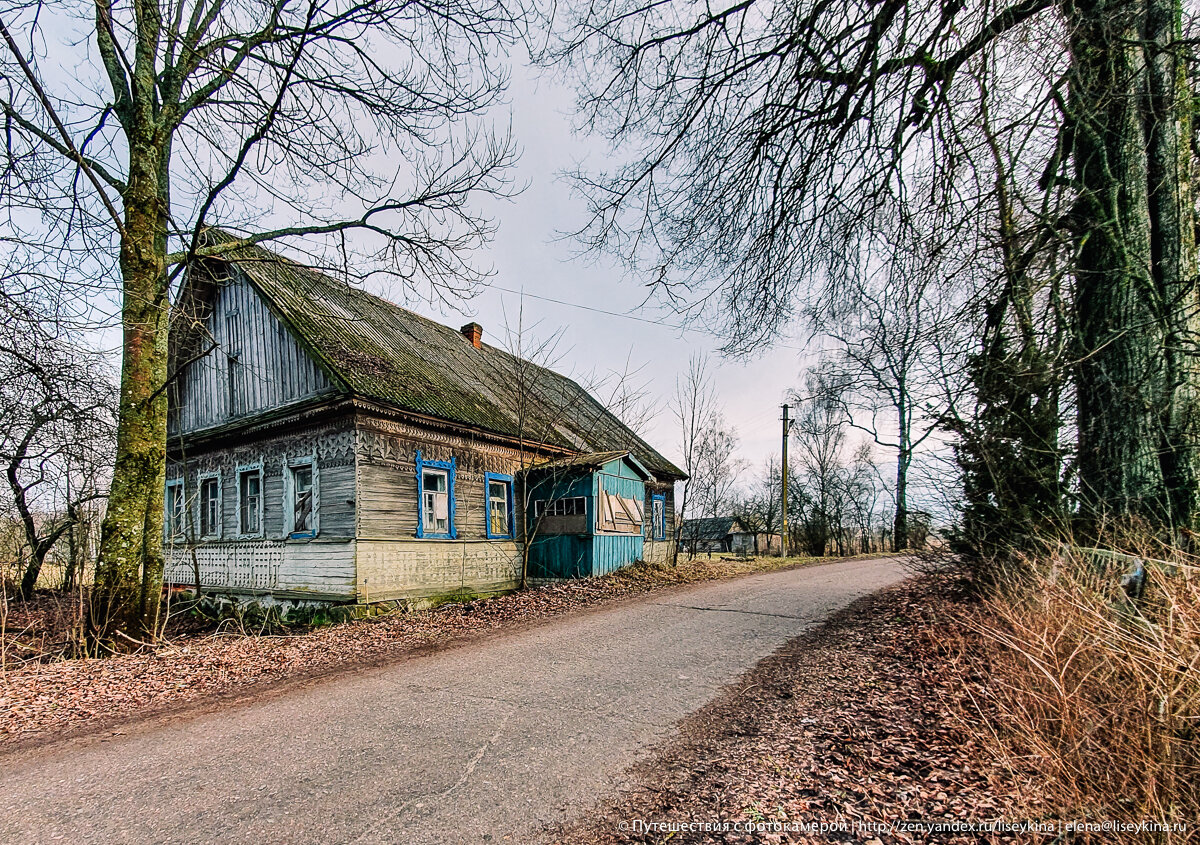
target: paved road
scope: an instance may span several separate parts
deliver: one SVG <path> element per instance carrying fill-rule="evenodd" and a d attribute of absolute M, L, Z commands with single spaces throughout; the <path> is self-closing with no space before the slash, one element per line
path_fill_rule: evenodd
<path fill-rule="evenodd" d="M 376 843 L 531 842 L 544 823 L 579 812 L 614 788 L 622 771 L 675 724 L 780 645 L 854 599 L 906 577 L 901 564 L 887 559 L 830 564 L 703 585 L 554 621 L 534 628 L 369 670 L 276 697 L 100 743 L 71 743 L 0 759 L 0 843 L 202 843 Z"/>

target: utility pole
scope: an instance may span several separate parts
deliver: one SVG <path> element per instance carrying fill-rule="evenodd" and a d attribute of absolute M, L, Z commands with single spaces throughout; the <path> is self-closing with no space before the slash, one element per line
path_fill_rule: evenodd
<path fill-rule="evenodd" d="M 782 520 L 781 553 L 786 558 L 788 550 L 788 527 L 787 523 L 788 487 L 788 445 L 789 433 L 792 421 L 789 417 L 790 404 L 784 403 L 782 407 L 782 465 L 781 469 L 782 491 Z"/>

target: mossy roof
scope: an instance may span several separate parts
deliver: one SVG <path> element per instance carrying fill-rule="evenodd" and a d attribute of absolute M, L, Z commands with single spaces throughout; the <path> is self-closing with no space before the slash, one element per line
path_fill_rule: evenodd
<path fill-rule="evenodd" d="M 262 247 L 243 247 L 221 257 L 220 261 L 236 266 L 321 365 L 350 393 L 404 410 L 478 428 L 504 436 L 581 452 L 629 452 L 661 480 L 685 477 L 682 471 L 635 433 L 574 380 L 484 342 L 478 349 L 460 332 Z M 229 236 L 210 230 L 209 237 L 217 239 Z"/>
<path fill-rule="evenodd" d="M 685 540 L 720 540 L 732 533 L 743 532 L 749 533 L 749 529 L 740 518 L 732 516 L 716 517 L 689 519 L 682 522 L 680 530 L 681 538 Z"/>
<path fill-rule="evenodd" d="M 651 471 L 628 450 L 584 453 L 552 460 L 539 464 L 535 468 L 539 470 L 576 469 L 597 470 L 614 461 L 624 459 L 643 477 L 652 476 Z"/>

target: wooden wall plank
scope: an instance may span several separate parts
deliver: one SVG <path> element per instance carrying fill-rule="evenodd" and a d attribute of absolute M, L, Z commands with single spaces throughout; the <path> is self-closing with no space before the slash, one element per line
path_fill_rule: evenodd
<path fill-rule="evenodd" d="M 207 355 L 186 365 L 175 389 L 176 407 L 171 410 L 172 434 L 191 432 L 228 422 L 236 417 L 252 415 L 333 391 L 335 386 L 270 310 L 240 273 L 235 273 L 230 283 L 216 286 L 211 311 L 205 321 L 205 329 L 211 336 L 206 344 L 215 346 Z M 238 355 L 232 370 L 229 365 L 230 354 Z M 234 385 L 230 386 L 231 371 L 235 374 Z"/>

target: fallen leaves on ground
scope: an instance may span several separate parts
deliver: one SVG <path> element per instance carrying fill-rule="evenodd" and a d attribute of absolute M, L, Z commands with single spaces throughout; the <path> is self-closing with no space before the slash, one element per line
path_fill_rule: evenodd
<path fill-rule="evenodd" d="M 1020 821 L 1039 811 L 1032 775 L 1006 770 L 980 747 L 969 723 L 985 679 L 962 667 L 969 636 L 955 620 L 954 602 L 944 581 L 911 581 L 860 600 L 815 631 L 798 638 L 762 662 L 723 695 L 686 720 L 677 735 L 631 773 L 631 787 L 580 820 L 552 832 L 553 840 L 577 843 L 745 842 L 962 843 L 1040 842 L 1033 833 L 973 833 L 903 831 L 892 827 L 896 821 Z M 736 822 L 762 823 L 757 831 L 703 829 Z M 673 824 L 676 829 L 639 830 L 637 820 Z M 798 824 L 826 824 L 827 830 L 797 830 Z M 791 823 L 792 830 L 771 831 L 772 822 Z"/>
<path fill-rule="evenodd" d="M 516 624 L 551 617 L 672 586 L 797 565 L 806 561 L 794 559 L 696 559 L 676 566 L 637 565 L 600 578 L 577 580 L 420 612 L 399 612 L 281 636 L 214 634 L 176 636 L 158 649 L 100 659 L 25 662 L 0 673 L 0 749 L 206 701 L 254 691 L 272 683 L 387 661 L 408 652 Z"/>

